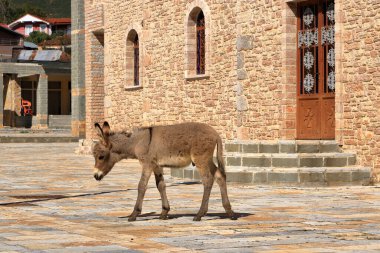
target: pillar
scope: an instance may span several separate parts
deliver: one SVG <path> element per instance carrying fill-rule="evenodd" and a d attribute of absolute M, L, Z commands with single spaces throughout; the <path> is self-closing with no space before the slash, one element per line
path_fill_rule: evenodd
<path fill-rule="evenodd" d="M 4 84 L 4 77 L 2 73 L 0 75 L 0 127 L 1 129 L 4 125 L 3 120 L 3 111 L 4 107 L 3 106 L 4 102 L 3 102 L 4 100 L 3 96 Z"/>
<path fill-rule="evenodd" d="M 71 72 L 72 88 L 72 125 L 71 123 L 72 136 L 76 137 L 85 138 L 85 132 L 86 121 L 85 98 L 85 35 L 84 0 L 72 0 L 71 3 L 72 25 L 72 60 L 71 64 L 72 68 Z"/>
<path fill-rule="evenodd" d="M 40 74 L 38 83 L 37 92 L 37 106 L 36 111 L 37 109 L 36 122 L 36 126 L 34 127 L 41 128 L 48 128 L 48 76 L 45 74 Z"/>

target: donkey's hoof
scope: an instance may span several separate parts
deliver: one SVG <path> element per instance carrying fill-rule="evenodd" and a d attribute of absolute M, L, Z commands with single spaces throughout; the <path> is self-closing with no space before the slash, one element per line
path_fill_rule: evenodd
<path fill-rule="evenodd" d="M 168 219 L 168 215 L 166 213 L 165 215 L 161 214 L 159 218 L 159 219 L 163 220 L 167 220 Z"/>
<path fill-rule="evenodd" d="M 134 216 L 130 216 L 128 219 L 129 222 L 136 221 L 136 217 Z"/>
<path fill-rule="evenodd" d="M 197 216 L 193 218 L 193 221 L 201 221 L 202 216 L 201 218 L 201 216 Z"/>
<path fill-rule="evenodd" d="M 238 219 L 238 215 L 232 211 L 228 212 L 228 215 L 231 220 L 237 220 Z"/>

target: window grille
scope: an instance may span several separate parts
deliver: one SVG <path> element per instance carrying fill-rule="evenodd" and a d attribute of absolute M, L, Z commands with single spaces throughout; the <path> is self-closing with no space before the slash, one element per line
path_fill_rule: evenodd
<path fill-rule="evenodd" d="M 202 11 L 198 14 L 196 22 L 196 27 L 197 37 L 196 35 L 197 41 L 197 68 L 197 74 L 205 74 L 205 20 L 203 12 Z"/>
<path fill-rule="evenodd" d="M 135 86 L 139 86 L 139 41 L 137 33 L 133 42 L 134 54 L 134 84 Z"/>

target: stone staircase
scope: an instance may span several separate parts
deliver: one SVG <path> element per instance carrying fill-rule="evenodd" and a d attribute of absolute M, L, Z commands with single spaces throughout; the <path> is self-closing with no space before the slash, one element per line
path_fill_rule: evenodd
<path fill-rule="evenodd" d="M 366 185 L 370 184 L 371 172 L 371 168 L 356 165 L 356 154 L 352 153 L 344 153 L 335 141 L 277 141 L 263 142 L 252 142 L 226 143 L 224 152 L 226 165 L 227 176 L 227 180 L 231 182 L 254 184 L 288 185 L 319 186 L 352 185 Z M 199 175 L 194 166 L 182 169 L 172 169 L 172 176 L 192 179 L 196 180 L 200 179 Z"/>

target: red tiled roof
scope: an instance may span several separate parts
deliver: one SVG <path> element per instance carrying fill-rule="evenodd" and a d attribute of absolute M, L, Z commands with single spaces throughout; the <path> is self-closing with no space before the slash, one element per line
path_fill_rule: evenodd
<path fill-rule="evenodd" d="M 48 18 L 46 19 L 50 24 L 54 25 L 63 24 L 71 24 L 71 18 Z"/>
<path fill-rule="evenodd" d="M 22 37 L 24 37 L 24 35 L 19 33 L 18 32 L 13 30 L 6 24 L 0 23 L 0 27 L 4 28 L 5 29 L 9 32 L 11 32 L 15 34 L 20 35 Z"/>

